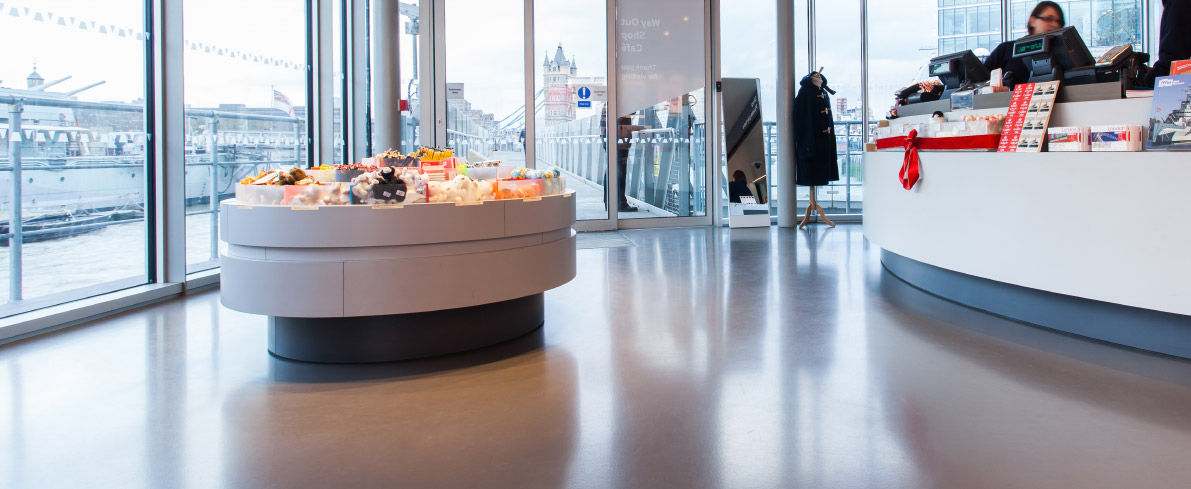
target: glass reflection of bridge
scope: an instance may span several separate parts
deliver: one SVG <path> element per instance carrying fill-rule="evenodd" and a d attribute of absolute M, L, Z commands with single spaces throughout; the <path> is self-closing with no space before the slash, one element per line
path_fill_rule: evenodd
<path fill-rule="evenodd" d="M 627 167 L 626 194 L 634 204 L 643 205 L 652 214 L 662 216 L 683 216 L 682 209 L 689 209 L 688 202 L 695 202 L 696 212 L 703 212 L 707 206 L 702 201 L 703 176 L 702 163 L 706 149 L 705 139 L 699 137 L 691 138 L 689 144 L 677 137 L 675 127 L 640 131 L 633 134 Z M 603 214 L 603 188 L 607 162 L 605 141 L 600 128 L 599 115 L 537 129 L 537 151 L 538 167 L 556 165 L 576 181 L 568 183 L 570 187 L 582 186 L 590 188 L 596 202 L 584 206 L 582 188 L 580 194 L 580 218 L 599 219 Z M 862 160 L 863 156 L 862 127 L 861 121 L 836 121 L 837 147 L 840 180 L 831 185 L 820 188 L 818 202 L 832 213 L 857 214 L 862 211 L 863 193 Z M 776 122 L 764 122 L 764 144 L 770 184 L 771 210 L 776 216 L 776 202 L 781 196 L 777 189 Z M 727 186 L 726 163 L 721 156 L 719 173 L 721 206 L 727 204 Z M 809 190 L 800 187 L 796 195 L 801 208 L 809 199 Z M 705 134 L 702 124 L 697 124 L 692 134 Z M 583 208 L 589 209 L 585 217 Z"/>

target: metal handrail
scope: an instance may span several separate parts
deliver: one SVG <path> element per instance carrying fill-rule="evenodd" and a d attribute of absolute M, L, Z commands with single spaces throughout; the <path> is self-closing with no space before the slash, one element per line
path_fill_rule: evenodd
<path fill-rule="evenodd" d="M 130 219 L 121 221 L 107 221 L 95 223 L 74 225 L 69 228 L 73 230 L 85 231 L 109 226 L 119 224 L 128 224 L 140 222 L 144 222 L 144 219 Z M 47 229 L 43 230 L 22 231 L 22 236 L 34 236 L 61 232 L 61 229 Z M 0 233 L 0 238 L 5 239 L 9 239 L 15 235 L 10 232 L 8 233 Z"/>
<path fill-rule="evenodd" d="M 9 119 L 9 159 L 7 167 L 0 167 L 0 171 L 12 172 L 12 185 L 11 196 L 14 203 L 9 210 L 9 232 L 0 235 L 9 240 L 9 301 L 21 300 L 23 290 L 22 249 L 24 235 L 33 236 L 62 232 L 57 229 L 24 232 L 24 221 L 22 217 L 21 172 L 26 168 L 32 170 L 55 169 L 76 169 L 126 168 L 130 165 L 107 164 L 72 166 L 45 165 L 27 166 L 22 163 L 22 149 L 25 138 L 22 128 L 22 115 L 26 106 L 54 107 L 144 114 L 144 105 L 122 103 L 81 101 L 69 99 L 27 96 L 5 95 L 0 97 L 0 105 L 8 105 Z M 299 151 L 304 120 L 296 117 L 215 110 L 185 109 L 185 117 L 212 118 L 210 138 L 216 136 L 220 119 L 277 122 L 294 124 L 295 140 L 299 141 L 293 150 Z M 194 155 L 182 164 L 187 167 L 206 166 L 211 168 L 211 209 L 186 215 L 217 214 L 216 201 L 219 197 L 218 185 L 219 167 L 236 167 L 248 165 L 269 165 L 283 162 L 257 161 L 220 162 L 218 152 L 213 152 L 209 162 L 199 162 Z M 136 220 L 128 220 L 77 225 L 70 228 L 81 232 Z M 211 222 L 211 248 L 213 258 L 217 256 L 218 220 L 213 218 Z"/>
<path fill-rule="evenodd" d="M 24 164 L 21 169 L 30 170 L 44 170 L 49 169 L 66 170 L 73 169 L 77 170 L 92 169 L 128 168 L 136 165 L 106 164 L 73 166 L 43 165 L 30 165 Z M 227 162 L 221 161 L 216 164 L 223 166 L 244 166 L 267 165 L 277 164 L 284 166 L 296 165 L 302 162 L 295 160 L 271 160 L 269 161 L 239 161 Z M 208 167 L 212 165 L 212 162 L 186 162 L 183 166 L 192 167 Z M 12 166 L 0 166 L 0 172 L 12 172 Z M 143 159 L 138 159 L 137 162 L 143 162 Z"/>
<path fill-rule="evenodd" d="M 62 108 L 87 109 L 126 112 L 144 112 L 144 105 L 104 102 L 92 102 L 41 97 L 29 97 L 10 95 L 0 96 L 0 105 L 15 105 L 19 103 L 28 106 L 57 107 Z M 211 118 L 216 117 L 234 119 L 298 123 L 305 123 L 304 119 L 295 117 L 214 110 L 184 109 L 187 117 L 204 117 Z"/>

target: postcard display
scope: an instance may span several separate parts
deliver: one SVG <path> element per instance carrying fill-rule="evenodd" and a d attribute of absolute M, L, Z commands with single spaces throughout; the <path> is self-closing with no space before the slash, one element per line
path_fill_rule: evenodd
<path fill-rule="evenodd" d="M 1191 74 L 1157 77 L 1150 115 L 1149 137 L 1146 149 L 1168 151 L 1191 151 Z"/>
<path fill-rule="evenodd" d="M 1047 133 L 1047 129 L 1059 86 L 1059 81 L 1020 84 L 1015 87 L 1002 132 L 997 152 L 1041 152 Z"/>

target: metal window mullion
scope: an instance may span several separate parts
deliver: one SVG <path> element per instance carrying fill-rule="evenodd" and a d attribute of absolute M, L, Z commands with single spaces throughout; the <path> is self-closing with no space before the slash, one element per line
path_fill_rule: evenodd
<path fill-rule="evenodd" d="M 868 143 L 869 136 L 868 132 L 869 114 L 869 90 L 868 65 L 869 61 L 868 36 L 867 0 L 860 0 L 861 46 L 861 109 L 862 113 L 860 118 L 861 136 L 861 149 Z M 853 156 L 850 143 L 851 135 L 849 130 L 845 140 L 847 145 L 845 200 L 845 212 L 851 213 L 851 192 L 853 184 L 852 172 Z"/>
<path fill-rule="evenodd" d="M 153 158 L 150 162 L 154 179 L 149 185 L 154 185 L 153 201 L 146 201 L 147 217 L 155 221 L 146 228 L 154 228 L 155 282 L 160 283 L 184 283 L 186 279 L 185 184 L 185 116 L 183 82 L 183 0 L 150 0 L 152 6 L 148 14 L 150 53 L 152 91 L 145 108 L 153 113 L 145 116 L 152 119 L 151 147 Z"/>
<path fill-rule="evenodd" d="M 1012 19 L 1011 14 L 1011 0 L 1001 0 L 1001 42 L 1005 42 L 1009 40 L 1011 35 L 1011 31 L 1010 24 Z"/>
<path fill-rule="evenodd" d="M 705 5 L 705 76 L 704 101 L 705 119 L 703 140 L 704 144 L 705 175 L 704 180 L 704 214 L 705 226 L 718 222 L 718 214 L 722 212 L 719 197 L 719 164 L 720 160 L 719 145 L 720 125 L 718 121 L 719 113 L 715 101 L 719 99 L 715 87 L 721 75 L 719 36 L 719 0 L 706 0 Z M 691 215 L 695 213 L 690 209 L 682 209 Z M 695 136 L 693 127 L 689 128 L 692 137 Z M 682 178 L 688 178 L 689 170 Z M 692 202 L 687 205 L 693 206 Z"/>
<path fill-rule="evenodd" d="M 817 56 L 816 38 L 817 34 L 816 19 L 816 7 L 815 9 L 816 0 L 807 0 L 808 7 L 808 15 L 807 19 L 808 29 L 808 70 L 812 71 L 816 70 Z"/>
<path fill-rule="evenodd" d="M 433 22 L 432 37 L 431 42 L 425 43 L 431 46 L 431 51 L 428 57 L 433 67 L 432 74 L 433 114 L 430 120 L 433 125 L 431 131 L 433 146 L 438 147 L 445 147 L 447 143 L 447 124 L 448 120 L 446 92 L 446 58 L 447 54 L 445 45 L 446 29 L 445 0 L 422 0 L 433 7 L 429 17 Z M 426 134 L 423 134 L 423 144 L 426 143 Z M 419 100 L 427 100 L 423 97 Z"/>
<path fill-rule="evenodd" d="M 618 132 L 617 124 L 619 113 L 617 98 L 619 70 L 616 59 L 617 54 L 616 33 L 616 0 L 606 0 L 606 69 L 607 98 L 605 105 L 606 116 L 605 129 L 603 136 L 606 140 L 605 145 L 605 178 L 603 183 L 607 213 L 606 221 L 608 229 L 619 229 L 619 224 L 617 209 L 617 196 L 615 190 L 618 176 L 616 136 Z"/>
<path fill-rule="evenodd" d="M 349 31 L 352 0 L 335 0 L 335 5 L 331 8 L 337 8 L 340 12 L 339 52 L 340 60 L 337 66 L 340 72 L 340 78 L 336 83 L 341 101 L 341 112 L 339 117 L 342 146 L 341 152 L 342 156 L 342 163 L 349 163 L 353 161 L 354 151 L 352 147 L 351 128 L 352 130 L 351 117 L 355 109 L 349 105 L 350 82 L 351 78 L 349 69 L 352 65 L 350 55 Z"/>
<path fill-rule="evenodd" d="M 145 165 L 145 186 L 144 201 L 146 229 L 145 237 L 146 243 L 146 283 L 157 283 L 158 255 L 156 243 L 158 242 L 156 217 L 157 211 L 155 204 L 157 194 L 156 183 L 157 170 L 156 165 L 157 156 L 155 150 L 155 123 L 156 119 L 154 94 L 155 66 L 154 60 L 155 52 L 154 41 L 157 37 L 154 21 L 154 13 L 157 9 L 156 0 L 144 0 L 144 30 L 148 35 L 144 42 L 144 92 L 145 107 L 143 121 L 144 128 L 149 144 L 146 144 Z M 19 199 L 14 200 L 19 203 Z"/>
<path fill-rule="evenodd" d="M 349 36 L 347 64 L 350 68 L 347 72 L 349 83 L 345 84 L 346 90 L 344 106 L 350 106 L 350 128 L 345 130 L 345 134 L 350 133 L 350 162 L 358 161 L 370 155 L 369 145 L 371 140 L 370 101 L 371 86 L 369 76 L 369 49 L 368 0 L 344 0 L 350 3 L 350 21 L 348 25 Z"/>
<path fill-rule="evenodd" d="M 526 168 L 536 168 L 537 161 L 535 144 L 536 132 L 535 74 L 534 51 L 534 0 L 524 0 L 524 50 L 525 102 L 524 129 L 525 133 L 524 156 L 526 163 Z"/>

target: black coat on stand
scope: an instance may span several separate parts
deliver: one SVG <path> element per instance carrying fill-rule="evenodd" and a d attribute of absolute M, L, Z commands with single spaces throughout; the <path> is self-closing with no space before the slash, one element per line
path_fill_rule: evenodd
<path fill-rule="evenodd" d="M 796 151 L 796 184 L 802 186 L 822 186 L 839 179 L 836 152 L 836 139 L 828 92 L 834 93 L 827 86 L 827 78 L 822 78 L 821 87 L 815 87 L 811 73 L 801 80 L 800 87 L 795 99 L 793 113 L 793 123 Z"/>

